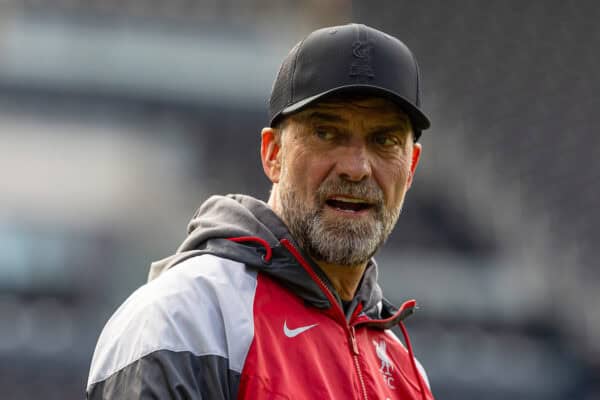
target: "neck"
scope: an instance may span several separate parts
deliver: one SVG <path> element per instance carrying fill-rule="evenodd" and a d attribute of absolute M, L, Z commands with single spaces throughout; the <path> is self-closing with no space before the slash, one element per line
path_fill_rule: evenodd
<path fill-rule="evenodd" d="M 326 263 L 322 261 L 314 260 L 327 276 L 335 289 L 343 301 L 348 301 L 352 300 L 360 282 L 367 265 L 367 263 L 355 266 L 349 266 Z"/>

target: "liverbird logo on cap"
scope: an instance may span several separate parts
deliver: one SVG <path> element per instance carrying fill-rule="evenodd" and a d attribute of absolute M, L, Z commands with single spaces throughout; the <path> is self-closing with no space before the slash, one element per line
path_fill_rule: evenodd
<path fill-rule="evenodd" d="M 356 31 L 356 38 L 352 45 L 352 52 L 353 60 L 351 64 L 350 77 L 356 79 L 357 83 L 364 83 L 374 78 L 375 76 L 372 65 L 372 54 L 374 46 L 372 41 L 369 38 L 368 30 L 363 27 L 365 26 L 358 25 Z"/>
<path fill-rule="evenodd" d="M 371 42 L 365 41 L 357 41 L 353 43 L 353 55 L 358 58 L 362 59 L 366 59 L 370 58 L 370 53 L 372 46 Z"/>
<path fill-rule="evenodd" d="M 352 49 L 354 60 L 351 65 L 350 76 L 357 79 L 361 83 L 367 81 L 375 76 L 374 73 L 371 62 L 371 53 L 374 45 L 368 40 L 359 40 L 353 42 Z"/>

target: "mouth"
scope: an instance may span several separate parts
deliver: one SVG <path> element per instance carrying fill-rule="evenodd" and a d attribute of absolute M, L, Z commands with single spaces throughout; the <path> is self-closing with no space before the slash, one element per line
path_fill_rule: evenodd
<path fill-rule="evenodd" d="M 351 197 L 341 196 L 331 196 L 325 201 L 326 205 L 338 211 L 349 213 L 362 213 L 374 208 L 374 204 L 373 204 L 366 200 Z"/>

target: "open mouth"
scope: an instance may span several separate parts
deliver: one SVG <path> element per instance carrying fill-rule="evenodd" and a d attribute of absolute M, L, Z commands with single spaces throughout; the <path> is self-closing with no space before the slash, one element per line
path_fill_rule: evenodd
<path fill-rule="evenodd" d="M 347 197 L 338 196 L 334 196 L 326 200 L 326 203 L 328 206 L 340 211 L 355 213 L 371 209 L 373 205 L 365 200 Z"/>

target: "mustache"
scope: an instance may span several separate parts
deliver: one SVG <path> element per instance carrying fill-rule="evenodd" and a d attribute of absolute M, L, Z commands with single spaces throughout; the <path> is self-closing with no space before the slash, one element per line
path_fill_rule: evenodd
<path fill-rule="evenodd" d="M 380 187 L 373 181 L 369 180 L 358 182 L 352 182 L 337 178 L 324 181 L 317 190 L 316 195 L 319 204 L 324 204 L 328 197 L 332 195 L 339 195 L 358 198 L 362 199 L 372 204 L 378 208 L 383 206 L 383 193 Z"/>

